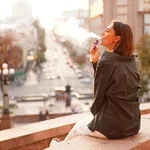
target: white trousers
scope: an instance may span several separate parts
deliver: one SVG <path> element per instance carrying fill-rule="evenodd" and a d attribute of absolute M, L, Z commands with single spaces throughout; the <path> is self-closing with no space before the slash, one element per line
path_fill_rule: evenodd
<path fill-rule="evenodd" d="M 81 135 L 85 135 L 101 138 L 106 138 L 103 134 L 98 131 L 94 130 L 96 131 L 93 132 L 89 129 L 87 125 L 88 125 L 88 124 L 91 120 L 91 118 L 87 119 L 85 119 L 78 122 L 77 122 L 71 130 L 66 137 L 64 141 L 71 139 L 76 136 Z"/>

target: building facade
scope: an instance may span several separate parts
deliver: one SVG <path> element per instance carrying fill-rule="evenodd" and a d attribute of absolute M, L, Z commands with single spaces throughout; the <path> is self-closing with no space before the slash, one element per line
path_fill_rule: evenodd
<path fill-rule="evenodd" d="M 19 0 L 13 4 L 12 9 L 12 16 L 15 18 L 28 17 L 28 18 L 32 17 L 32 6 L 25 0 Z"/>
<path fill-rule="evenodd" d="M 89 30 L 99 35 L 101 34 L 101 33 L 105 28 L 105 27 L 111 23 L 111 21 L 116 19 L 124 22 L 130 25 L 132 29 L 133 30 L 135 43 L 137 43 L 140 38 L 145 34 L 150 34 L 150 0 L 89 0 Z"/>
<path fill-rule="evenodd" d="M 80 27 L 81 26 L 84 24 L 86 18 L 88 18 L 88 10 L 79 9 L 77 10 L 66 10 L 62 12 L 62 17 L 64 20 L 68 20 L 68 19 L 73 17 L 77 19 Z"/>

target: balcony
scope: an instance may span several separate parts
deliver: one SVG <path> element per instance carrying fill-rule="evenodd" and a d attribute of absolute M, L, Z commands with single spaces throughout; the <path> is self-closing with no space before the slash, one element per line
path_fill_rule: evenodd
<path fill-rule="evenodd" d="M 0 131 L 0 150 L 38 150 L 47 149 L 49 146 L 50 141 L 55 137 L 61 139 L 59 140 L 63 140 L 75 123 L 83 119 L 88 117 L 92 117 L 91 113 L 89 112 L 85 112 L 87 113 L 81 113 L 53 119 L 30 124 L 12 128 L 6 130 Z M 85 136 L 79 136 L 67 142 L 61 143 L 57 145 L 53 145 L 50 149 L 51 150 L 77 150 L 75 149 L 82 150 L 93 150 L 98 149 L 111 150 L 109 149 L 116 150 L 124 150 L 130 149 L 134 150 L 141 149 L 147 150 L 150 149 L 150 127 L 149 129 L 150 121 L 150 104 L 143 104 L 145 105 L 141 105 L 142 122 L 140 131 L 138 134 L 128 138 L 119 140 L 115 140 L 101 139 Z"/>

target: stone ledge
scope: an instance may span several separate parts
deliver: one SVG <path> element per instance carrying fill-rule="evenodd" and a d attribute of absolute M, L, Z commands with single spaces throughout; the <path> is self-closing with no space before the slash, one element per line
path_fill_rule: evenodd
<path fill-rule="evenodd" d="M 141 115 L 147 114 L 150 113 L 150 103 L 143 103 L 141 104 L 140 105 L 140 109 Z"/>
<path fill-rule="evenodd" d="M 149 129 L 150 123 L 150 114 L 148 114 L 142 116 L 141 124 L 141 128 L 139 133 L 138 134 L 124 139 L 116 140 L 103 139 L 86 136 L 78 136 L 72 139 L 65 142 L 62 142 L 58 144 L 51 144 L 51 147 L 44 150 L 82 150 L 130 150 L 128 149 L 137 150 L 150 150 L 150 127 Z"/>
<path fill-rule="evenodd" d="M 50 120 L 42 121 L 43 122 L 34 123 L 18 127 L 13 128 L 6 130 L 0 131 L 0 150 L 9 150 L 7 149 L 16 150 L 40 150 L 45 148 L 48 147 L 50 142 L 52 138 L 56 137 L 62 140 L 63 140 L 68 133 L 71 129 L 75 123 L 83 119 L 88 117 L 92 117 L 91 113 L 89 112 L 85 113 L 82 113 L 63 117 Z M 144 114 L 150 113 L 149 109 L 150 103 L 149 104 L 145 103 L 147 104 L 141 104 L 141 111 L 148 110 L 143 113 Z M 148 114 L 141 117 L 145 120 L 148 120 L 149 118 Z M 142 131 L 144 131 L 144 136 L 147 131 L 143 129 Z M 145 144 L 148 145 L 146 141 Z"/>
<path fill-rule="evenodd" d="M 71 129 L 75 123 L 87 117 L 92 116 L 90 113 L 80 113 L 82 114 L 77 114 L 69 116 L 62 117 L 50 120 L 48 120 L 23 126 L 0 131 L 0 150 L 5 150 L 9 149 L 18 150 L 23 150 L 27 148 L 29 146 L 30 148 L 28 149 L 36 150 L 40 150 L 45 148 L 48 147 L 50 140 L 55 137 L 60 137 L 66 135 Z M 48 138 L 48 141 L 44 147 L 42 147 L 41 148 L 40 143 L 38 148 L 33 144 L 37 142 L 47 140 Z M 29 145 L 34 145 L 32 146 Z"/>

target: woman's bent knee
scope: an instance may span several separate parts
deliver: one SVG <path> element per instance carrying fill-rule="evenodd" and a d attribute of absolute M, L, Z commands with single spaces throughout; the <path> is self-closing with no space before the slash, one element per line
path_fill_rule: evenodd
<path fill-rule="evenodd" d="M 93 130 L 95 131 L 93 132 L 96 137 L 103 138 L 107 138 L 107 137 L 98 131 L 97 130 Z"/>

